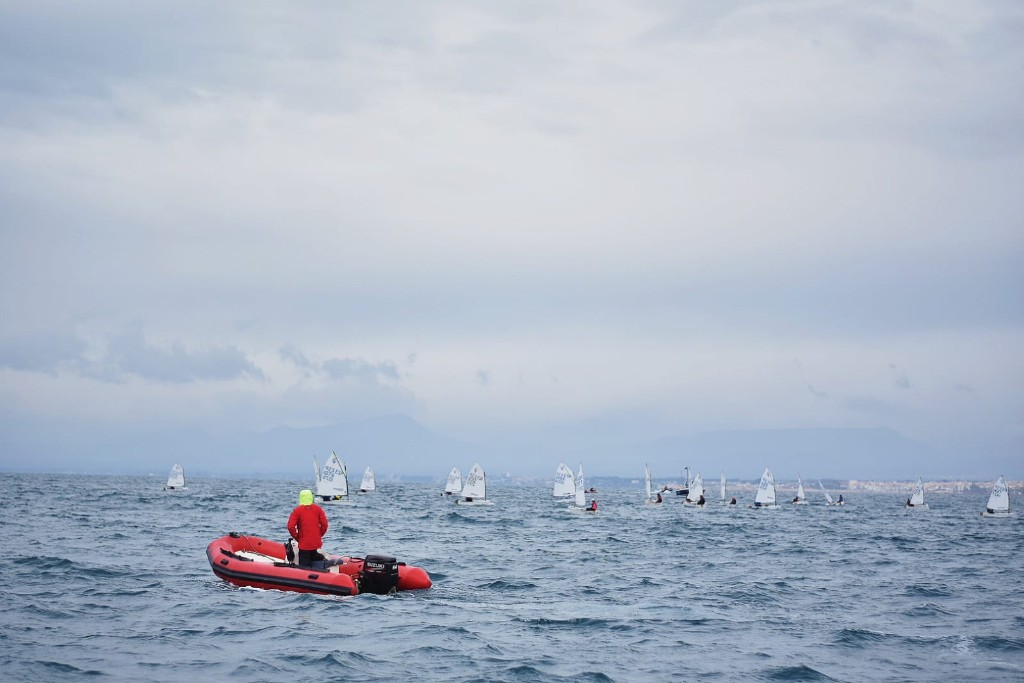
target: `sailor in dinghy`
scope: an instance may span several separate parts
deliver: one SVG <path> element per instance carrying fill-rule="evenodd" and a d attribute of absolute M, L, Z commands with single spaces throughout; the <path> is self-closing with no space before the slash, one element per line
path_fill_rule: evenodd
<path fill-rule="evenodd" d="M 983 517 L 1008 517 L 1011 515 L 1008 488 L 1004 478 L 1001 474 L 993 487 L 984 512 L 981 513 Z"/>
<path fill-rule="evenodd" d="M 704 495 L 705 491 L 703 484 L 702 475 L 698 472 L 691 482 L 688 488 L 688 492 L 684 500 L 684 504 L 688 506 L 704 508 L 706 504 L 706 500 Z"/>
<path fill-rule="evenodd" d="M 808 505 L 804 488 L 802 483 L 802 479 L 798 473 L 798 489 L 796 495 L 793 499 L 792 504 L 797 505 Z"/>
<path fill-rule="evenodd" d="M 929 510 L 928 506 L 924 499 L 924 489 L 921 477 L 919 477 L 911 497 L 907 499 L 905 506 L 906 509 L 912 509 Z"/>
<path fill-rule="evenodd" d="M 656 498 L 652 498 L 652 478 L 649 466 L 646 462 L 644 467 L 645 473 L 645 489 L 646 495 L 645 504 L 659 504 L 663 502 L 661 491 L 656 494 Z"/>
<path fill-rule="evenodd" d="M 371 466 L 367 466 L 364 473 L 358 492 L 360 494 L 365 494 L 376 491 L 375 474 Z"/>
<path fill-rule="evenodd" d="M 323 503 L 337 505 L 353 505 L 349 493 L 348 475 L 347 465 L 340 460 L 333 450 L 331 455 L 321 471 L 314 455 L 314 468 L 317 477 L 316 486 L 316 497 Z"/>
<path fill-rule="evenodd" d="M 455 501 L 459 505 L 482 506 L 489 506 L 494 504 L 493 501 L 487 499 L 486 478 L 485 472 L 477 462 L 473 467 L 467 476 L 466 481 L 461 493 L 462 498 Z"/>
<path fill-rule="evenodd" d="M 845 502 L 841 494 L 838 501 L 834 500 L 827 489 L 823 485 L 819 479 L 819 485 L 826 499 L 826 506 L 830 507 L 843 506 Z"/>
<path fill-rule="evenodd" d="M 556 472 L 552 494 L 555 502 L 560 503 L 572 500 L 575 494 L 575 479 L 571 469 L 563 463 L 559 463 Z"/>
<path fill-rule="evenodd" d="M 445 488 L 442 493 L 442 496 L 451 496 L 460 494 L 463 487 L 461 471 L 454 465 L 450 473 L 449 473 Z"/>
<path fill-rule="evenodd" d="M 164 491 L 182 491 L 187 490 L 185 483 L 183 469 L 181 465 L 176 462 L 172 467 L 165 486 Z"/>
<path fill-rule="evenodd" d="M 762 475 L 753 505 L 749 506 L 753 509 L 778 509 L 779 507 L 776 501 L 776 493 L 774 477 L 771 471 L 766 467 Z"/>
<path fill-rule="evenodd" d="M 589 506 L 586 505 L 586 495 L 587 491 L 585 485 L 582 464 L 580 464 L 578 472 L 575 477 L 575 493 L 573 505 L 569 506 L 567 510 L 573 512 L 580 512 L 597 513 L 598 508 L 596 499 L 592 500 Z"/>

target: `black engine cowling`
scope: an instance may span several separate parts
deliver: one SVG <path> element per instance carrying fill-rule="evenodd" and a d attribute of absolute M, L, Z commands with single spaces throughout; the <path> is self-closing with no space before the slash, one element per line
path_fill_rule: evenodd
<path fill-rule="evenodd" d="M 381 595 L 389 594 L 397 590 L 398 578 L 398 563 L 394 556 L 374 554 L 365 556 L 362 570 L 359 577 L 359 592 L 364 593 L 371 593 Z"/>

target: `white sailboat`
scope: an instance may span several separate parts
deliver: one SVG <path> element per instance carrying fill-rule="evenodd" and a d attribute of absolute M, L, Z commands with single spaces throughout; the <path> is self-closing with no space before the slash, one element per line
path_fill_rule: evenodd
<path fill-rule="evenodd" d="M 914 488 L 912 496 L 908 499 L 905 505 L 906 509 L 915 509 L 928 510 L 929 508 L 924 498 L 924 490 L 922 478 L 920 476 Z"/>
<path fill-rule="evenodd" d="M 575 512 L 597 512 L 596 499 L 590 507 L 586 503 L 586 492 L 582 464 L 580 464 L 578 472 L 575 478 L 575 491 L 573 504 L 566 509 Z"/>
<path fill-rule="evenodd" d="M 1008 488 L 1004 478 L 1001 474 L 999 478 L 995 483 L 991 491 L 990 496 L 986 505 L 986 509 L 981 515 L 985 517 L 1007 517 L 1011 515 Z"/>
<path fill-rule="evenodd" d="M 371 466 L 367 466 L 364 472 L 358 493 L 363 494 L 376 491 L 375 474 Z"/>
<path fill-rule="evenodd" d="M 720 477 L 720 501 L 722 504 L 726 504 L 727 492 L 727 485 L 726 476 L 723 471 Z"/>
<path fill-rule="evenodd" d="M 795 505 L 808 505 L 809 503 L 806 499 L 806 495 L 802 480 L 798 473 L 798 489 L 795 497 L 792 502 Z"/>
<path fill-rule="evenodd" d="M 652 477 L 650 469 L 647 463 L 645 463 L 644 470 L 645 474 L 644 478 L 645 482 L 646 504 L 658 504 L 662 502 L 660 491 L 656 497 L 652 497 L 653 490 L 652 485 Z"/>
<path fill-rule="evenodd" d="M 448 476 L 447 482 L 442 495 L 449 496 L 460 494 L 463 485 L 461 473 L 457 466 L 454 466 Z"/>
<path fill-rule="evenodd" d="M 576 487 L 573 472 L 563 463 L 559 463 L 556 471 L 552 495 L 557 503 L 565 502 L 572 499 L 575 494 Z"/>
<path fill-rule="evenodd" d="M 177 463 L 174 463 L 171 469 L 164 490 L 173 491 L 187 490 L 185 483 L 183 469 L 181 465 Z"/>
<path fill-rule="evenodd" d="M 323 503 L 338 504 L 350 504 L 347 465 L 340 460 L 333 450 L 324 467 L 320 470 L 314 455 L 314 466 L 317 476 L 315 496 Z"/>
<path fill-rule="evenodd" d="M 774 478 L 770 470 L 766 467 L 762 475 L 756 495 L 751 508 L 763 509 L 779 509 L 776 500 L 776 492 Z"/>
<path fill-rule="evenodd" d="M 838 501 L 833 499 L 828 490 L 827 491 L 819 479 L 819 485 L 821 488 L 826 499 L 826 506 L 841 506 L 845 504 L 845 503 L 841 494 Z"/>
<path fill-rule="evenodd" d="M 486 476 L 484 471 L 477 462 L 472 468 L 468 474 L 461 493 L 462 498 L 457 500 L 456 503 L 461 505 L 486 506 L 493 505 L 493 501 L 486 499 Z"/>
<path fill-rule="evenodd" d="M 705 507 L 706 501 L 704 494 L 705 490 L 703 484 L 702 475 L 698 472 L 690 483 L 688 488 L 688 492 L 684 500 L 684 504 L 690 506 Z"/>

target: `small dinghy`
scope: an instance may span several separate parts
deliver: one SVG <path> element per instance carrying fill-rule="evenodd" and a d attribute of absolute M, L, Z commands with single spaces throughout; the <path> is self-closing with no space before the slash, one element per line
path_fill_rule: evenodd
<path fill-rule="evenodd" d="M 684 500 L 684 505 L 703 508 L 706 504 L 706 500 L 704 495 L 705 491 L 703 483 L 702 475 L 698 472 L 688 487 L 688 492 Z"/>
<path fill-rule="evenodd" d="M 647 463 L 645 463 L 644 470 L 644 474 L 646 498 L 645 503 L 648 504 L 661 504 L 663 500 L 659 491 L 656 498 L 652 498 L 652 477 L 650 469 Z"/>
<path fill-rule="evenodd" d="M 164 487 L 164 491 L 182 491 L 186 490 L 184 475 L 182 466 L 176 462 L 172 467 L 165 486 Z"/>
<path fill-rule="evenodd" d="M 493 501 L 487 499 L 486 484 L 486 476 L 484 471 L 478 463 L 473 466 L 467 476 L 466 481 L 461 493 L 462 498 L 455 500 L 456 504 L 474 506 L 489 506 L 494 505 Z"/>
<path fill-rule="evenodd" d="M 984 512 L 981 513 L 983 517 L 1007 517 L 1011 515 L 1007 483 L 1001 474 L 993 487 Z"/>
<path fill-rule="evenodd" d="M 846 505 L 842 495 L 840 495 L 838 500 L 834 500 L 829 492 L 823 485 L 819 479 L 819 487 L 821 488 L 826 500 L 826 506 L 830 507 L 834 507 Z"/>
<path fill-rule="evenodd" d="M 806 498 L 806 495 L 804 487 L 802 483 L 802 479 L 798 473 L 798 489 L 796 495 L 792 501 L 792 505 L 807 505 L 809 504 Z"/>
<path fill-rule="evenodd" d="M 575 495 L 575 478 L 570 468 L 561 462 L 556 469 L 556 473 L 554 482 L 552 495 L 556 503 L 562 503 L 572 501 Z"/>
<path fill-rule="evenodd" d="M 929 508 L 924 498 L 924 490 L 922 478 L 919 477 L 912 495 L 906 502 L 905 507 L 907 509 L 928 510 Z"/>
<path fill-rule="evenodd" d="M 346 596 L 367 593 L 384 595 L 399 591 L 431 588 L 431 580 L 425 570 L 396 561 L 394 557 L 385 555 L 368 555 L 364 558 L 332 556 L 322 569 L 300 567 L 287 561 L 287 550 L 284 544 L 254 536 L 233 532 L 211 542 L 207 549 L 208 560 L 215 575 L 228 582 L 238 586 Z"/>
<path fill-rule="evenodd" d="M 592 500 L 591 504 L 587 506 L 585 498 L 586 490 L 583 473 L 582 464 L 579 464 L 579 470 L 574 480 L 575 490 L 573 504 L 566 509 L 572 512 L 597 513 L 597 504 L 596 499 Z"/>
<path fill-rule="evenodd" d="M 364 472 L 358 493 L 360 494 L 364 494 L 376 491 L 375 474 L 372 467 L 368 466 Z"/>
<path fill-rule="evenodd" d="M 452 470 L 448 476 L 447 482 L 444 490 L 442 494 L 444 496 L 460 495 L 463 486 L 461 473 L 457 466 L 453 466 Z"/>
<path fill-rule="evenodd" d="M 349 505 L 354 504 L 350 497 L 347 465 L 339 459 L 333 450 L 323 469 L 319 468 L 315 455 L 314 458 L 314 470 L 316 477 L 315 495 L 320 503 L 338 505 Z"/>
<path fill-rule="evenodd" d="M 778 509 L 779 507 L 776 501 L 776 490 L 774 476 L 767 467 L 763 472 L 753 504 L 750 507 L 754 509 Z"/>

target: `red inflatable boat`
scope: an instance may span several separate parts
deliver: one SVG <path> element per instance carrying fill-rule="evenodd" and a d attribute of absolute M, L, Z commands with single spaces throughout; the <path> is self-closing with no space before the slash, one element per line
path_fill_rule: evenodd
<path fill-rule="evenodd" d="M 232 532 L 208 544 L 207 556 L 214 574 L 235 585 L 288 591 L 307 592 L 346 596 L 362 593 L 388 594 L 395 591 L 431 588 L 430 578 L 422 568 L 405 565 L 386 555 L 368 555 L 364 558 L 341 557 L 335 556 L 330 558 L 333 565 L 316 569 L 300 567 L 287 561 L 285 544 L 254 536 Z"/>

